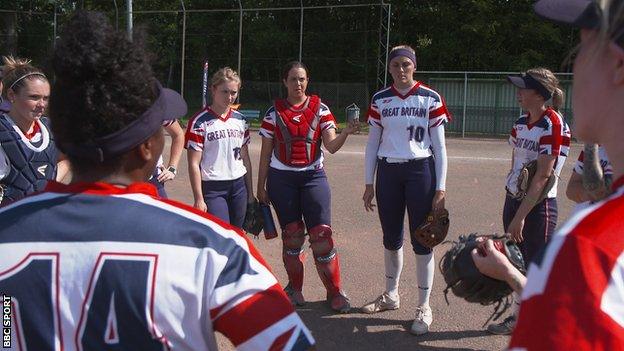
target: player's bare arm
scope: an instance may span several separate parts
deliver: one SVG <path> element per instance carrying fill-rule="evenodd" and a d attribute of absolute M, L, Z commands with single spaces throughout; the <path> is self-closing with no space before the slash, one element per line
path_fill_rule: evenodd
<path fill-rule="evenodd" d="M 522 232 L 525 218 L 537 203 L 544 188 L 548 182 L 548 180 L 552 173 L 557 157 L 556 155 L 539 155 L 537 162 L 537 171 L 530 184 L 529 189 L 513 219 L 509 226 L 508 231 L 512 236 L 516 242 L 521 242 L 524 240 Z"/>
<path fill-rule="evenodd" d="M 344 144 L 349 134 L 352 134 L 356 132 L 360 129 L 360 125 L 359 121 L 350 121 L 347 125 L 341 132 L 338 136 L 334 128 L 329 128 L 323 131 L 322 136 L 323 144 L 328 151 L 333 154 L 339 150 Z"/>
<path fill-rule="evenodd" d="M 255 200 L 253 189 L 252 172 L 252 167 L 250 158 L 249 154 L 248 145 L 243 145 L 241 148 L 241 155 L 243 163 L 247 171 L 245 175 L 245 185 L 247 189 L 248 197 L 249 204 Z"/>
<path fill-rule="evenodd" d="M 168 166 L 162 168 L 162 172 L 158 177 L 158 181 L 162 183 L 174 179 L 176 175 L 175 170 L 177 170 L 178 166 L 184 147 L 184 131 L 181 127 L 178 121 L 174 121 L 171 125 L 166 126 L 165 129 L 171 137 L 171 147 L 169 157 Z"/>
<path fill-rule="evenodd" d="M 202 152 L 190 149 L 189 148 L 187 152 L 188 160 L 188 164 L 189 176 L 194 199 L 194 207 L 202 211 L 207 211 L 207 207 L 205 202 L 203 196 L 201 185 L 201 180 L 200 165 L 202 154 Z"/>

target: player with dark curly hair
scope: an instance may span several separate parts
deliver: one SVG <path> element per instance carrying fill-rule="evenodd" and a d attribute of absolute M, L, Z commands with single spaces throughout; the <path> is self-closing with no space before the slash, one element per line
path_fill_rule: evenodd
<path fill-rule="evenodd" d="M 66 25 L 56 46 L 52 62 L 56 78 L 50 101 L 50 114 L 54 133 L 60 149 L 66 152 L 73 166 L 73 178 L 69 185 L 51 182 L 43 192 L 0 209 L 0 294 L 11 298 L 21 327 L 13 329 L 13 340 L 20 340 L 23 349 L 45 350 L 66 348 L 88 350 L 208 350 L 217 349 L 215 331 L 222 332 L 238 349 L 308 349 L 315 341 L 300 319 L 265 262 L 240 230 L 177 202 L 158 198 L 155 186 L 146 182 L 153 171 L 164 147 L 163 122 L 187 114 L 187 105 L 179 94 L 161 86 L 154 76 L 139 36 L 132 42 L 110 25 L 102 13 L 78 12 Z"/>

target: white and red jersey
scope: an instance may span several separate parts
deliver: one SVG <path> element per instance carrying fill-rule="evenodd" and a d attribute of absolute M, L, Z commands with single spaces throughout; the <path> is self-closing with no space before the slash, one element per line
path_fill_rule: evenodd
<path fill-rule="evenodd" d="M 569 127 L 561 115 L 553 109 L 549 107 L 537 121 L 531 124 L 528 122 L 530 118 L 529 114 L 521 116 L 513 125 L 509 140 L 509 144 L 513 147 L 513 165 L 507 177 L 507 190 L 513 194 L 517 194 L 517 179 L 524 165 L 534 160 L 537 160 L 539 155 L 550 155 L 557 156 L 554 167 L 554 173 L 557 177 L 554 185 L 547 195 L 548 198 L 555 198 L 557 194 L 558 179 L 566 159 L 569 153 L 569 149 L 571 136 Z"/>
<path fill-rule="evenodd" d="M 374 94 L 368 112 L 368 122 L 371 128 L 382 128 L 381 141 L 377 153 L 378 157 L 405 159 L 425 158 L 432 155 L 431 145 L 432 145 L 429 129 L 434 128 L 450 120 L 450 114 L 443 99 L 439 93 L 421 83 L 417 82 L 410 91 L 403 95 L 392 86 L 384 89 Z"/>
<path fill-rule="evenodd" d="M 599 161 L 602 169 L 605 176 L 613 176 L 613 171 L 612 166 L 609 160 L 605 150 L 603 146 L 599 146 L 598 151 Z M 582 150 L 577 160 L 573 169 L 574 172 L 581 175 L 583 174 L 584 160 L 584 150 Z"/>
<path fill-rule="evenodd" d="M 510 350 L 540 350 L 611 351 L 624 349 L 624 222 L 620 216 L 624 211 L 624 178 L 614 182 L 615 193 L 607 199 L 592 205 L 574 214 L 562 228 L 552 237 L 543 254 L 529 268 L 526 286 L 523 290 L 519 317 L 510 344 Z"/>
<path fill-rule="evenodd" d="M 51 182 L 45 192 L 27 198 L 0 209 L 0 294 L 10 299 L 12 310 L 11 322 L 12 350 L 190 350 L 217 350 L 215 332 L 222 332 L 239 350 L 305 350 L 315 343 L 313 339 L 262 257 L 240 230 L 209 215 L 177 202 L 158 198 L 154 186 L 144 183 L 135 183 L 124 188 L 104 183 L 81 183 L 69 186 Z"/>
<path fill-rule="evenodd" d="M 292 167 L 281 162 L 276 156 L 274 152 L 272 152 L 270 167 L 281 170 L 300 171 L 319 169 L 323 167 L 323 151 L 321 150 L 320 157 L 306 167 Z M 275 133 L 277 113 L 276 114 L 275 106 L 271 106 L 266 113 L 263 119 L 259 133 L 263 137 L 273 139 Z M 319 125 L 321 130 L 321 134 L 326 130 L 336 128 L 336 121 L 328 106 L 321 102 L 319 111 L 320 119 Z M 301 106 L 293 106 L 293 110 L 300 110 L 305 105 L 305 101 Z"/>
<path fill-rule="evenodd" d="M 216 181 L 237 179 L 245 175 L 247 171 L 243 163 L 241 152 L 241 148 L 250 142 L 248 124 L 244 116 L 236 110 L 230 109 L 227 116 L 223 118 L 208 107 L 195 115 L 189 122 L 185 138 L 185 148 L 203 152 L 200 164 L 202 181 L 218 180 Z"/>

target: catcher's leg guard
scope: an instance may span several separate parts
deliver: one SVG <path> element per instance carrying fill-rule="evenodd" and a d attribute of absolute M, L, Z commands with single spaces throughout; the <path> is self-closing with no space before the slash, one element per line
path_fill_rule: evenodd
<path fill-rule="evenodd" d="M 311 247 L 315 258 L 315 264 L 320 278 L 327 290 L 327 296 L 333 309 L 340 312 L 347 312 L 350 308 L 349 300 L 340 288 L 340 270 L 338 254 L 334 248 L 334 244 L 332 238 L 332 231 L 330 226 L 326 225 L 319 225 L 309 229 Z"/>
<path fill-rule="evenodd" d="M 289 287 L 293 290 L 300 293 L 302 289 L 304 273 L 304 263 L 305 257 L 304 250 L 302 247 L 305 241 L 305 227 L 302 221 L 290 223 L 284 227 L 282 236 L 283 244 L 283 261 L 289 280 Z"/>

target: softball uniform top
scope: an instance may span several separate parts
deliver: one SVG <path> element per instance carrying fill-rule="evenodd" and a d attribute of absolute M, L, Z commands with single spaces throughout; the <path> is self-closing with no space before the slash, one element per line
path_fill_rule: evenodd
<path fill-rule="evenodd" d="M 598 150 L 599 161 L 605 177 L 613 177 L 613 171 L 612 166 L 609 160 L 604 147 L 600 146 Z M 583 174 L 584 160 L 584 150 L 582 150 L 577 160 L 573 169 L 574 172 L 581 175 Z"/>
<path fill-rule="evenodd" d="M 247 171 L 243 163 L 241 152 L 241 148 L 250 142 L 248 124 L 244 116 L 238 111 L 230 109 L 227 116 L 223 118 L 207 107 L 195 115 L 189 122 L 186 134 L 186 148 L 203 152 L 200 164 L 202 181 L 219 180 L 232 180 L 237 179 L 245 175 Z"/>
<path fill-rule="evenodd" d="M 217 350 L 216 331 L 222 332 L 239 350 L 305 350 L 314 343 L 312 336 L 296 313 L 268 266 L 251 243 L 240 230 L 193 208 L 174 201 L 159 199 L 153 185 L 138 182 L 125 187 L 102 183 L 81 183 L 69 186 L 51 182 L 45 191 L 0 209 L 0 294 L 10 298 L 13 315 L 11 333 L 14 350 L 186 350 Z"/>
<path fill-rule="evenodd" d="M 507 177 L 506 189 L 512 194 L 516 194 L 518 190 L 517 185 L 518 177 L 524 165 L 532 161 L 537 159 L 539 155 L 550 155 L 557 156 L 554 167 L 554 173 L 557 177 L 554 185 L 547 195 L 548 198 L 556 198 L 558 179 L 566 159 L 569 153 L 569 149 L 571 136 L 569 127 L 561 115 L 553 109 L 549 107 L 535 123 L 529 124 L 530 114 L 523 115 L 514 123 L 509 140 L 509 144 L 513 147 L 513 165 Z"/>
<path fill-rule="evenodd" d="M 624 244 L 624 227 L 620 216 L 624 211 L 624 179 L 620 178 L 613 183 L 614 194 L 608 198 L 574 213 L 567 222 L 555 234 L 546 248 L 529 267 L 526 284 L 523 290 L 519 318 L 508 349 L 515 351 L 552 350 L 621 350 L 624 343 Z"/>
<path fill-rule="evenodd" d="M 319 169 L 323 168 L 323 152 L 321 149 L 320 157 L 308 165 L 303 167 L 294 167 L 285 164 L 278 159 L 274 152 L 272 154 L 270 163 L 270 167 L 280 170 L 297 171 L 305 171 Z M 270 139 L 274 139 L 275 135 L 277 113 L 274 105 L 268 109 L 268 111 L 263 119 L 259 133 L 262 136 Z M 326 130 L 333 128 L 336 129 L 336 121 L 328 106 L 321 102 L 319 110 L 320 121 L 319 126 L 321 133 Z M 299 106 L 293 106 L 293 110 L 300 110 L 305 103 Z M 291 118 L 298 118 L 298 116 L 294 116 Z M 301 119 L 303 116 L 299 116 Z"/>
<path fill-rule="evenodd" d="M 372 184 L 378 158 L 386 158 L 388 162 L 397 162 L 409 160 L 426 158 L 434 155 L 435 159 L 436 178 L 436 190 L 445 190 L 447 162 L 444 141 L 444 123 L 450 121 L 450 114 L 441 95 L 418 81 L 413 88 L 404 95 L 391 86 L 374 94 L 368 113 L 369 137 L 366 151 L 365 170 L 365 178 L 366 184 Z"/>

